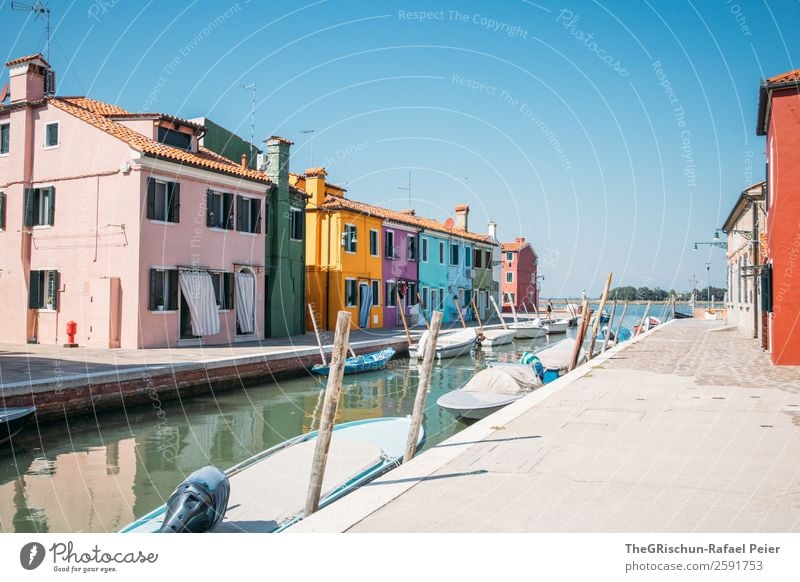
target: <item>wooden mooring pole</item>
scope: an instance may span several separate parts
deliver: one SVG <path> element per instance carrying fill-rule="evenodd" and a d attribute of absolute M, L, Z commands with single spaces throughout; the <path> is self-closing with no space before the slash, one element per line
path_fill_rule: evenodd
<path fill-rule="evenodd" d="M 498 306 L 496 301 L 492 295 L 490 295 L 490 300 L 493 306 L 495 311 L 497 314 L 504 329 L 508 329 L 501 312 Z"/>
<path fill-rule="evenodd" d="M 629 301 L 626 301 L 623 308 L 622 314 L 619 321 L 616 331 L 614 335 L 615 339 L 615 343 L 619 343 L 619 334 L 623 326 L 624 319 L 629 305 Z"/>
<path fill-rule="evenodd" d="M 407 339 L 409 349 L 412 345 L 412 342 L 404 311 L 404 307 L 402 303 L 399 291 L 397 291 L 397 308 L 400 312 L 403 325 Z"/>
<path fill-rule="evenodd" d="M 601 354 L 606 351 L 609 340 L 612 333 L 612 329 L 613 323 L 615 319 L 615 314 L 617 307 L 617 302 L 618 301 L 614 300 L 610 317 L 609 321 L 601 350 Z"/>
<path fill-rule="evenodd" d="M 588 327 L 592 312 L 588 305 L 588 301 L 584 299 L 581 310 L 581 319 L 578 330 L 575 344 L 569 366 L 568 371 L 572 371 L 577 365 L 579 357 L 580 351 L 582 347 L 586 331 Z"/>
<path fill-rule="evenodd" d="M 591 360 L 594 356 L 594 348 L 598 331 L 600 326 L 604 308 L 612 282 L 612 273 L 609 271 L 605 284 L 598 309 L 596 313 L 595 320 L 592 330 L 592 334 L 590 340 L 589 350 L 587 354 L 587 360 Z"/>
<path fill-rule="evenodd" d="M 415 455 L 424 412 L 425 402 L 430 383 L 432 369 L 436 356 L 436 346 L 442 320 L 442 312 L 434 311 L 432 315 L 431 328 L 428 339 L 424 347 L 424 353 L 417 390 L 414 402 L 410 428 L 404 454 L 403 463 L 410 461 Z"/>
<path fill-rule="evenodd" d="M 425 315 L 425 307 L 423 303 L 422 298 L 419 292 L 417 292 L 417 296 L 420 307 L 420 314 L 428 330 L 430 329 L 430 325 Z"/>
<path fill-rule="evenodd" d="M 634 335 L 637 335 L 642 332 L 643 326 L 644 326 L 644 322 L 648 320 L 648 317 L 651 306 L 651 301 L 648 301 L 647 305 L 642 318 L 638 327 L 636 330 Z M 648 327 L 649 329 L 649 324 Z"/>
<path fill-rule="evenodd" d="M 318 326 L 313 308 L 311 303 L 308 303 L 308 308 L 310 316 L 320 351 L 323 366 L 327 365 L 326 357 L 322 343 L 320 337 Z"/>
<path fill-rule="evenodd" d="M 476 303 L 475 296 L 473 295 L 472 299 L 472 303 L 481 334 L 482 336 L 483 332 L 483 328 L 481 319 L 479 313 L 478 307 Z"/>
<path fill-rule="evenodd" d="M 349 345 L 349 340 L 351 313 L 346 311 L 339 311 L 337 320 L 330 368 L 321 418 L 311 470 L 311 475 L 306 499 L 304 516 L 307 517 L 317 511 L 319 503 L 324 476 L 332 435 L 343 379 L 345 362 Z"/>

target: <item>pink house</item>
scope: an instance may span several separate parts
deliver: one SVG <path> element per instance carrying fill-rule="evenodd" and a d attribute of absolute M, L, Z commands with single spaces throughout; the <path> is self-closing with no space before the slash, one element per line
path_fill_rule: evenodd
<path fill-rule="evenodd" d="M 538 263 L 538 258 L 531 244 L 522 237 L 517 237 L 514 242 L 502 244 L 501 249 L 502 278 L 501 283 L 501 295 L 504 305 L 509 302 L 513 302 L 517 310 L 531 312 L 538 303 L 537 271 Z"/>
<path fill-rule="evenodd" d="M 55 344 L 66 343 L 65 323 L 76 321 L 78 345 L 132 348 L 256 341 L 264 336 L 265 276 L 265 235 L 261 217 L 266 214 L 265 197 L 277 177 L 248 168 L 197 146 L 204 127 L 186 120 L 162 114 L 130 113 L 117 106 L 82 97 L 55 97 L 54 75 L 41 54 L 8 62 L 10 98 L 0 102 L 0 292 L 3 302 L 3 324 L 0 328 L 0 342 Z M 269 150 L 288 155 L 285 141 L 271 140 Z M 288 172 L 287 164 L 274 163 L 269 166 Z"/>

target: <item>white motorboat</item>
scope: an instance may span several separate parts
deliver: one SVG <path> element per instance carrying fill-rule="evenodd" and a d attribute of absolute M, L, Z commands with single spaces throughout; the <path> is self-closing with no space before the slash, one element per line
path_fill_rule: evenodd
<path fill-rule="evenodd" d="M 478 372 L 465 386 L 441 396 L 437 401 L 438 405 L 458 417 L 475 420 L 484 418 L 503 407 L 520 399 L 538 387 L 543 383 L 530 366 L 511 365 L 507 366 L 491 367 Z"/>
<path fill-rule="evenodd" d="M 472 329 L 464 329 L 452 333 L 440 334 L 437 341 L 436 350 L 436 355 L 438 359 L 452 358 L 469 354 L 477 339 L 476 332 Z M 409 357 L 412 359 L 422 359 L 424 355 L 424 347 L 428 340 L 429 332 L 425 331 L 416 345 L 409 347 Z"/>
<path fill-rule="evenodd" d="M 481 348 L 491 348 L 512 343 L 516 335 L 516 331 L 512 329 L 493 329 L 491 330 L 483 330 L 483 339 L 481 339 Z"/>
<path fill-rule="evenodd" d="M 508 325 L 509 329 L 515 331 L 515 337 L 521 339 L 530 339 L 544 337 L 547 333 L 547 329 L 538 318 L 537 319 L 526 321 L 519 321 Z"/>
<path fill-rule="evenodd" d="M 545 328 L 548 335 L 566 333 L 570 322 L 566 318 L 561 320 L 550 320 L 542 322 Z"/>

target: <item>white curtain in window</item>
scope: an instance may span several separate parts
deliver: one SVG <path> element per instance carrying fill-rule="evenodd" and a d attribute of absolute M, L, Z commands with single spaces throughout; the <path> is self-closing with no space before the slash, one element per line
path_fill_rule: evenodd
<path fill-rule="evenodd" d="M 255 329 L 254 312 L 255 314 L 255 276 L 250 272 L 238 272 L 236 275 L 236 298 L 235 307 L 236 315 L 240 331 L 245 334 L 254 333 Z"/>
<path fill-rule="evenodd" d="M 211 277 L 208 272 L 190 271 L 180 271 L 179 280 L 183 296 L 189 308 L 191 320 L 192 332 L 195 336 L 207 336 L 219 333 L 219 315 Z"/>

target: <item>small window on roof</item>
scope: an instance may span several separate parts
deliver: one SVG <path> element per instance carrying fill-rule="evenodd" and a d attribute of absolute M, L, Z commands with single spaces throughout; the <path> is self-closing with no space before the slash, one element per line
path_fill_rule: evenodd
<path fill-rule="evenodd" d="M 191 134 L 175 131 L 163 126 L 159 126 L 158 131 L 158 142 L 188 151 L 191 149 Z"/>

